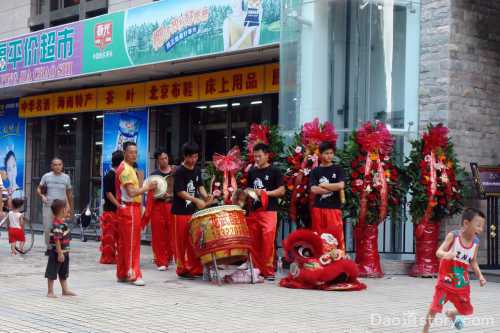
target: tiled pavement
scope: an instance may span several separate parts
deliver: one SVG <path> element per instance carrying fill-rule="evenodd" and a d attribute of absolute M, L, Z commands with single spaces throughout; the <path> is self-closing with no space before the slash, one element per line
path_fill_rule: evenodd
<path fill-rule="evenodd" d="M 140 287 L 115 283 L 114 266 L 97 264 L 98 252 L 98 243 L 91 241 L 87 243 L 73 242 L 69 284 L 79 296 L 46 299 L 46 281 L 43 277 L 46 261 L 41 248 L 41 237 L 37 237 L 34 250 L 23 258 L 9 256 L 6 233 L 2 232 L 0 240 L 0 332 L 222 332 L 330 332 L 334 333 L 397 332 L 419 332 L 418 323 L 423 316 L 432 297 L 434 281 L 397 276 L 376 280 L 366 280 L 368 291 L 348 293 L 281 289 L 273 283 L 254 285 L 232 285 L 220 287 L 201 281 L 177 280 L 172 267 L 166 272 L 157 272 L 151 263 L 151 252 L 148 246 L 143 247 L 142 261 L 143 273 L 148 286 Z M 463 332 L 500 332 L 500 284 L 492 283 L 481 289 L 474 282 L 473 289 L 473 302 L 477 314 L 467 322 Z M 438 323 L 432 332 L 454 332 L 449 323 Z"/>

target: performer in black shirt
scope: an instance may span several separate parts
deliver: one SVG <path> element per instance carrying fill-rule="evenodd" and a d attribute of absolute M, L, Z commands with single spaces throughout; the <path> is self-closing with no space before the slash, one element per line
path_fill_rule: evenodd
<path fill-rule="evenodd" d="M 191 216 L 196 210 L 203 209 L 214 202 L 213 196 L 207 194 L 202 182 L 201 171 L 197 166 L 199 148 L 197 144 L 193 143 L 187 143 L 182 146 L 183 160 L 181 166 L 177 167 L 174 177 L 174 194 L 172 208 L 174 222 L 176 245 L 177 275 L 183 277 L 189 278 L 199 276 L 203 273 L 203 269 L 199 259 L 195 255 L 191 244 L 189 240 L 189 223 Z"/>
<path fill-rule="evenodd" d="M 253 189 L 260 199 L 261 205 L 259 209 L 250 212 L 247 218 L 247 222 L 253 239 L 253 258 L 262 275 L 269 280 L 274 280 L 275 273 L 274 268 L 275 242 L 277 219 L 278 198 L 285 194 L 285 188 L 283 184 L 283 177 L 279 170 L 272 166 L 269 162 L 269 148 L 266 144 L 260 143 L 254 146 L 253 150 L 255 166 L 250 169 L 248 175 L 248 186 Z"/>
<path fill-rule="evenodd" d="M 116 169 L 124 159 L 124 155 L 122 151 L 115 151 L 112 155 L 112 167 L 103 178 L 103 196 L 104 202 L 103 209 L 103 213 L 100 217 L 101 231 L 101 247 L 100 245 L 101 254 L 100 263 L 105 264 L 116 264 L 116 259 L 118 236 L 118 231 L 116 211 L 120 205 L 120 204 L 116 198 L 116 185 L 115 181 L 116 177 L 115 167 Z"/>
<path fill-rule="evenodd" d="M 314 204 L 311 212 L 312 224 L 312 229 L 320 234 L 325 233 L 330 233 L 335 236 L 338 242 L 338 249 L 345 250 L 341 204 L 341 192 L 344 188 L 344 174 L 343 170 L 340 166 L 333 164 L 335 145 L 331 142 L 322 142 L 319 147 L 321 160 L 321 164 L 310 172 L 309 185 L 311 191 L 311 195 L 315 195 Z"/>

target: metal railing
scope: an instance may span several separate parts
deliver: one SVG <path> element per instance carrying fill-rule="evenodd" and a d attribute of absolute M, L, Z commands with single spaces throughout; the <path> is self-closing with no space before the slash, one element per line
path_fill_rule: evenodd
<path fill-rule="evenodd" d="M 413 255 L 415 252 L 415 247 L 413 233 L 413 225 L 408 217 L 407 208 L 407 202 L 405 199 L 400 205 L 401 212 L 398 221 L 393 221 L 389 218 L 383 223 L 379 225 L 378 245 L 379 253 L 385 254 L 406 255 Z M 279 220 L 278 230 L 276 240 L 276 248 L 281 250 L 283 240 L 296 228 L 295 224 L 285 217 Z M 351 253 L 355 252 L 354 245 L 354 225 L 349 219 L 344 222 L 344 233 L 346 252 Z"/>

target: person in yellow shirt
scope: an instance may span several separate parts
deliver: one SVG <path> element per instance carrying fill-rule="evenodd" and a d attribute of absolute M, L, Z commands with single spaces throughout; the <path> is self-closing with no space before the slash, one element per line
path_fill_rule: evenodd
<path fill-rule="evenodd" d="M 116 182 L 119 187 L 117 190 L 117 198 L 120 205 L 117 213 L 119 224 L 118 254 L 117 267 L 117 278 L 119 282 L 130 282 L 138 286 L 145 286 L 140 267 L 141 222 L 141 209 L 142 195 L 147 192 L 156 188 L 156 184 L 152 182 L 141 187 L 134 165 L 137 160 L 137 145 L 133 142 L 125 142 L 123 146 L 124 150 L 124 160 L 120 165 L 116 171 Z"/>

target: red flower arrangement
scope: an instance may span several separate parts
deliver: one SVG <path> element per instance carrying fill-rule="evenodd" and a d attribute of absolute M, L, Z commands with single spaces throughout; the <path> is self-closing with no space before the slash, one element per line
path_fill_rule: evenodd
<path fill-rule="evenodd" d="M 374 123 L 367 122 L 358 130 L 352 134 L 345 148 L 341 154 L 341 159 L 348 178 L 346 192 L 345 218 L 353 221 L 355 225 L 355 242 L 356 260 L 362 276 L 373 277 L 382 277 L 383 273 L 380 264 L 380 259 L 378 253 L 378 224 L 384 221 L 389 214 L 392 219 L 396 220 L 400 212 L 399 204 L 404 193 L 400 180 L 401 171 L 391 156 L 393 149 L 394 139 L 384 123 L 378 121 Z"/>
<path fill-rule="evenodd" d="M 290 219 L 301 227 L 305 227 L 310 225 L 310 209 L 313 199 L 309 194 L 309 172 L 319 164 L 319 143 L 326 141 L 336 144 L 337 136 L 334 125 L 330 122 L 320 123 L 317 117 L 312 122 L 306 123 L 302 126 L 301 131 L 295 135 L 294 142 L 288 148 L 288 155 L 286 159 L 288 166 L 284 179 L 287 191 L 288 211 Z"/>
<path fill-rule="evenodd" d="M 409 275 L 416 276 L 435 276 L 438 271 L 438 262 L 434 255 L 438 247 L 439 229 L 440 222 L 443 218 L 452 216 L 461 212 L 463 205 L 464 190 L 462 181 L 465 176 L 465 171 L 459 166 L 454 153 L 452 143 L 448 136 L 448 130 L 442 123 L 435 126 L 430 125 L 420 140 L 412 141 L 412 149 L 409 159 L 408 173 L 410 180 L 410 193 L 412 197 L 410 204 L 410 212 L 413 222 L 419 225 L 415 228 L 416 250 L 416 262 Z"/>

